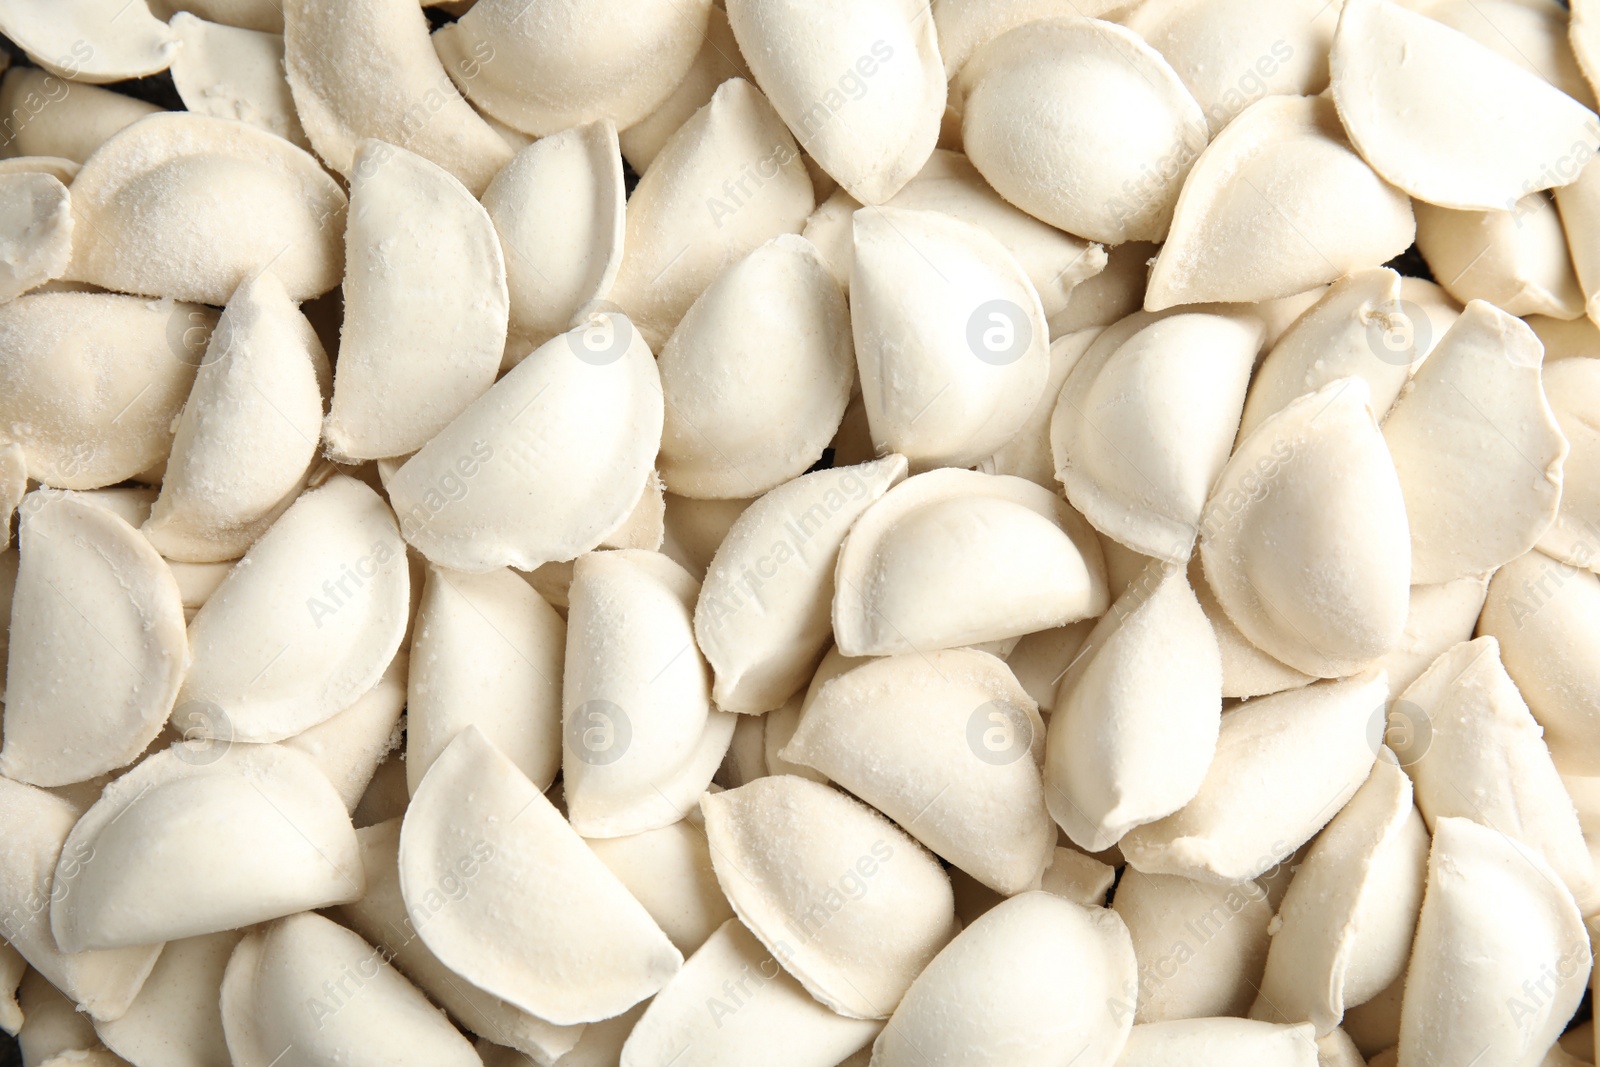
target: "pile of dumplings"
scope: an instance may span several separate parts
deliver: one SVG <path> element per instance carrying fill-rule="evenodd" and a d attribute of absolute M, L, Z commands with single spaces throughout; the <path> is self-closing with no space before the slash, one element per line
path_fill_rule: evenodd
<path fill-rule="evenodd" d="M 1591 990 L 1600 887 L 1600 0 L 1115 0 L 0 0 L 0 583 L 0 1021 L 27 1067 L 1574 1067 L 1598 1062 Z"/>

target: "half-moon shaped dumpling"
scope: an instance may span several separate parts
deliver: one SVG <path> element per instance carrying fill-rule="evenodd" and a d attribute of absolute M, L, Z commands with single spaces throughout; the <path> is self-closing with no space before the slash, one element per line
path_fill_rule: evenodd
<path fill-rule="evenodd" d="M 67 951 L 149 944 L 230 930 L 298 912 L 357 899 L 365 887 L 354 830 L 340 796 L 308 756 L 283 746 L 238 744 L 220 748 L 203 741 L 187 741 L 153 755 L 110 784 L 70 833 L 56 871 L 58 888 L 51 904 L 51 923 L 58 943 Z"/>
<path fill-rule="evenodd" d="M 12 157 L 5 163 L 55 174 L 65 185 L 70 183 L 80 165 L 111 136 L 141 118 L 163 110 L 156 105 L 116 91 L 79 83 L 67 83 L 38 67 L 14 66 L 0 77 L 0 115 L 5 116 L 4 138 L 0 138 L 0 156 Z M 70 165 L 70 173 L 60 173 L 63 163 Z"/>
<path fill-rule="evenodd" d="M 1185 174 L 1208 140 L 1203 111 L 1168 62 L 1140 36 L 1122 26 L 1093 18 L 1044 18 L 1012 29 L 978 49 L 958 77 L 963 92 L 962 141 L 970 160 L 1002 196 L 1041 220 L 1086 239 L 1110 244 L 1161 240 L 1167 231 Z"/>
<path fill-rule="evenodd" d="M 1004 200 L 987 182 L 965 155 L 941 149 L 935 151 L 921 171 L 888 202 L 888 206 L 939 212 L 988 231 L 1017 259 L 1038 293 L 1047 319 L 1063 311 L 1075 286 L 1103 272 L 1107 256 L 1105 249 L 1044 223 Z M 849 242 L 849 227 L 843 227 L 846 246 Z"/>
<path fill-rule="evenodd" d="M 188 631 L 193 661 L 179 699 L 208 702 L 222 709 L 234 741 L 278 741 L 333 717 L 374 685 L 394 657 L 406 629 L 409 607 L 409 576 L 405 548 L 389 509 L 372 489 L 352 477 L 339 475 L 299 498 L 252 546 L 196 615 Z"/>
<path fill-rule="evenodd" d="M 334 170 L 350 178 L 359 142 L 370 137 L 405 148 L 452 172 L 476 197 L 512 156 L 510 145 L 456 91 L 430 39 L 427 19 L 416 0 L 282 0 L 285 65 L 298 116 L 315 151 Z"/>
<path fill-rule="evenodd" d="M 1247 108 L 1199 155 L 1182 187 L 1169 232 L 1152 268 L 1143 306 L 1150 310 L 1203 301 L 1260 301 L 1293 295 L 1337 279 L 1350 272 L 1383 264 L 1411 246 L 1416 226 L 1409 198 L 1385 183 L 1349 145 L 1333 103 L 1325 97 L 1268 96 Z"/>
<path fill-rule="evenodd" d="M 32 0 L 3 0 L 0 4 L 0 31 L 40 66 L 64 79 L 95 84 L 153 75 L 167 69 L 181 46 L 179 38 L 150 10 L 146 0 L 52 0 L 47 4 Z"/>
<path fill-rule="evenodd" d="M 1478 634 L 1497 638 L 1505 668 L 1543 730 L 1543 740 L 1563 773 L 1589 776 L 1600 775 L 1600 579 L 1586 569 L 1574 568 L 1537 550 L 1509 562 L 1493 574 L 1478 624 Z"/>
<path fill-rule="evenodd" d="M 191 621 L 194 615 L 226 577 L 236 560 L 229 560 L 210 563 L 188 563 L 165 557 L 177 581 L 187 621 Z"/>
<path fill-rule="evenodd" d="M 1383 669 L 1390 680 L 1391 692 L 1397 695 L 1418 678 L 1444 652 L 1455 645 L 1471 638 L 1486 599 L 1488 579 L 1481 576 L 1469 576 L 1449 582 L 1430 585 L 1414 585 L 1411 590 L 1406 627 L 1400 641 L 1387 653 L 1373 663 L 1372 669 Z"/>
<path fill-rule="evenodd" d="M 54 1056 L 65 1050 L 79 1054 L 98 1045 L 93 1018 L 40 972 L 30 968 L 25 958 L 20 965 L 22 973 L 10 991 L 14 995 L 16 1008 L 24 1022 L 15 1034 L 16 1042 L 31 1059 L 37 1060 L 41 1055 Z M 149 946 L 149 950 L 157 950 L 158 946 Z M 104 1067 L 103 1062 L 94 1067 Z"/>
<path fill-rule="evenodd" d="M 1317 0 L 1300 0 L 1262 5 L 1252 0 L 1158 0 L 1137 5 L 1119 21 L 1144 39 L 1170 63 L 1203 110 L 1213 137 L 1249 104 L 1266 95 L 1316 95 L 1328 85 L 1328 55 L 1338 18 L 1338 5 Z"/>
<path fill-rule="evenodd" d="M 1564 218 L 1549 194 L 1535 192 L 1493 211 L 1459 211 L 1418 202 L 1415 206 L 1418 248 L 1431 272 L 1454 298 L 1464 304 L 1481 298 L 1513 316 L 1545 315 L 1567 320 L 1580 318 L 1585 312 L 1584 292 L 1574 269 L 1574 258 L 1569 252 Z M 1574 197 L 1564 197 L 1566 214 L 1582 215 Z M 1587 233 L 1577 230 L 1582 236 L 1571 243 L 1587 252 Z M 1565 187 L 1563 193 L 1579 188 L 1578 183 Z"/>
<path fill-rule="evenodd" d="M 1402 277 L 1386 267 L 1374 267 L 1354 272 L 1337 281 L 1279 337 L 1253 376 L 1239 426 L 1240 440 L 1248 437 L 1263 420 L 1286 407 L 1291 400 L 1316 391 L 1338 378 L 1361 377 L 1367 384 L 1373 413 L 1381 422 L 1415 368 L 1439 340 L 1425 311 L 1402 297 Z"/>
<path fill-rule="evenodd" d="M 569 819 L 580 836 L 613 838 L 674 824 L 690 812 L 710 782 L 731 740 L 735 716 L 712 709 L 710 669 L 694 643 L 693 612 L 700 585 L 679 565 L 660 553 L 623 550 L 585 554 L 574 563 L 563 679 L 563 785 Z"/>
<path fill-rule="evenodd" d="M 666 98 L 646 117 L 619 132 L 618 138 L 622 156 L 638 175 L 644 173 L 670 137 L 701 107 L 710 100 L 718 86 L 728 79 L 737 77 L 750 80 L 752 76 L 739 49 L 724 9 L 714 4 L 710 9 L 699 51 L 682 79 Z"/>
<path fill-rule="evenodd" d="M 1600 883 L 1573 804 L 1536 722 L 1501 660 L 1498 642 L 1490 635 L 1449 648 L 1401 696 L 1394 713 L 1413 719 L 1410 743 L 1396 749 L 1416 786 L 1416 804 L 1431 828 L 1446 816 L 1468 818 L 1515 839 L 1541 854 L 1572 894 L 1580 909 L 1591 914 L 1600 909 Z"/>
<path fill-rule="evenodd" d="M 56 794 L 0 776 L 0 831 L 6 844 L 6 861 L 0 865 L 0 907 L 4 914 L 3 933 L 6 942 L 24 957 L 34 970 L 96 1021 L 120 1018 L 127 1013 L 163 949 L 159 944 L 69 953 L 60 947 L 51 928 L 50 902 L 63 857 L 72 871 L 90 856 L 78 846 L 64 856 L 63 847 L 80 816 L 80 810 Z M 30 1020 L 34 1009 L 25 1008 Z"/>
<path fill-rule="evenodd" d="M 1127 926 L 1136 958 L 1144 965 L 1144 981 L 1127 985 L 1106 1005 L 1115 1017 L 1131 1017 L 1136 1025 L 1179 1019 L 1245 1015 L 1256 993 L 1268 952 L 1274 904 L 1262 879 L 1230 884 L 1213 884 L 1178 875 L 1146 873 L 1124 866 L 1111 907 Z M 1181 955 L 1182 965 L 1172 965 Z M 1188 951 L 1175 948 L 1181 942 Z"/>
<path fill-rule="evenodd" d="M 1423 896 L 1429 845 L 1428 832 L 1414 806 L 1412 782 L 1387 750 L 1382 750 L 1367 781 L 1319 835 L 1295 871 L 1280 908 L 1252 1017 L 1273 1022 L 1312 1022 L 1320 1035 L 1337 1027 L 1346 1008 L 1369 1001 L 1404 973 Z"/>
<path fill-rule="evenodd" d="M 863 397 L 874 444 L 880 453 L 900 452 L 918 469 L 975 465 L 1012 439 L 1035 408 L 1049 374 L 1048 328 L 1036 290 L 1014 257 L 988 232 L 939 212 L 888 207 L 862 209 L 853 216 L 854 252 L 850 280 L 850 314 Z"/>
<path fill-rule="evenodd" d="M 1565 5 L 1547 0 L 1439 0 L 1424 9 L 1429 17 L 1461 31 L 1561 90 L 1593 111 L 1596 105 L 1595 95 L 1575 55 L 1568 24 L 1579 20 L 1576 13 L 1585 6 L 1584 0 Z"/>
<path fill-rule="evenodd" d="M 1552 871 L 1536 853 L 1503 834 L 1463 818 L 1443 818 L 1434 827 L 1425 894 L 1405 981 L 1399 1036 L 1401 1063 L 1468 1063 L 1476 1055 L 1484 1062 L 1533 1063 L 1554 1043 L 1583 996 L 1591 961 L 1588 935 L 1578 907 Z M 1538 996 L 1529 998 L 1527 976 L 1536 976 Z"/>
<path fill-rule="evenodd" d="M 4 744 L 0 751 L 0 774 L 43 787 L 81 782 L 133 762 L 159 734 L 172 708 L 188 658 L 181 596 L 170 569 L 147 540 L 121 518 L 73 493 L 39 489 L 24 500 L 20 539 L 20 566 L 10 608 L 9 658 L 5 681 Z"/>
<path fill-rule="evenodd" d="M 243 935 L 240 931 L 224 931 L 167 943 L 149 977 L 126 1014 L 117 1020 L 97 1022 L 94 1030 L 111 1050 L 128 1061 L 186 1067 L 228 1062 L 229 1057 L 218 999 L 228 961 Z"/>
<path fill-rule="evenodd" d="M 1057 336 L 1052 342 L 1049 351 L 1050 370 L 1046 384 L 1033 411 L 1018 432 L 991 457 L 975 467 L 985 473 L 1011 475 L 1025 478 L 1053 491 L 1059 483 L 1056 477 L 1051 438 L 1052 421 L 1061 390 L 1072 370 L 1102 331 L 1096 327 Z"/>
<path fill-rule="evenodd" d="M 812 767 L 895 820 L 933 852 L 1001 894 L 1010 895 L 1034 886 L 1052 858 L 1056 835 L 1048 813 L 1041 771 L 1045 741 L 1044 727 L 1033 702 L 1001 660 L 970 648 L 874 659 L 825 684 L 806 709 L 793 736 L 779 754 L 786 761 Z"/>
<path fill-rule="evenodd" d="M 293 300 L 306 300 L 338 286 L 344 253 L 340 238 L 346 195 L 311 155 L 279 137 L 244 123 L 183 112 L 162 112 L 138 121 L 112 137 L 91 156 L 72 184 L 72 201 L 78 228 L 69 278 L 117 290 L 222 306 L 242 281 L 267 268 L 276 274 Z"/>
<path fill-rule="evenodd" d="M 339 792 L 347 811 L 355 812 L 378 770 L 390 753 L 401 746 L 401 718 L 406 709 L 406 693 L 410 659 L 404 648 L 393 659 L 378 682 L 349 705 L 321 723 L 281 742 L 307 754 Z M 191 705 L 183 710 L 190 716 L 207 711 L 204 705 Z"/>
<path fill-rule="evenodd" d="M 422 447 L 494 383 L 506 343 L 508 312 L 505 263 L 494 226 L 482 205 L 447 171 L 411 151 L 371 139 L 357 147 L 351 180 L 343 293 L 344 311 L 331 409 L 323 432 L 329 454 L 353 460 L 407 455 Z"/>
<path fill-rule="evenodd" d="M 1296 399 L 1260 424 L 1237 448 L 1214 487 L 1201 524 L 1200 551 L 1206 579 L 1227 615 L 1249 641 L 1288 666 L 1319 678 L 1353 675 L 1398 642 L 1405 625 L 1412 574 L 1406 510 L 1398 477 L 1368 402 L 1367 384 L 1359 378 L 1342 378 Z"/>
<path fill-rule="evenodd" d="M 688 497 L 747 498 L 758 496 L 802 474 L 818 461 L 839 428 L 856 374 L 850 315 L 844 295 L 814 246 L 803 237 L 782 233 L 722 272 L 692 304 L 658 357 L 666 408 L 659 470 L 669 492 Z"/>
<path fill-rule="evenodd" d="M 561 766 L 561 693 L 566 624 L 526 581 L 506 568 L 474 575 L 454 572 L 428 564 L 411 647 L 412 659 L 407 698 L 406 780 L 413 793 L 432 763 L 464 727 L 475 724 L 539 789 L 549 788 Z"/>
<path fill-rule="evenodd" d="M 415 793 L 403 821 L 398 858 L 401 889 L 413 928 L 441 962 L 473 985 L 553 1024 L 575 1024 L 610 1018 L 660 990 L 681 968 L 682 958 L 642 906 L 587 847 L 557 810 L 476 727 L 467 727 L 439 756 Z"/>
<path fill-rule="evenodd" d="M 250 123 L 306 149 L 311 147 L 298 118 L 284 68 L 285 47 L 282 35 L 199 19 L 186 10 L 173 15 L 170 25 L 183 44 L 172 61 L 172 79 L 187 111 Z"/>
<path fill-rule="evenodd" d="M 754 501 L 748 500 L 698 500 L 664 494 L 664 543 L 661 551 L 673 558 L 698 578 L 704 578 L 715 552 L 729 533 L 732 525 Z"/>
<path fill-rule="evenodd" d="M 1014 896 L 985 913 L 948 944 L 912 984 L 873 1049 L 872 1063 L 880 1067 L 958 1067 L 1004 1063 L 1010 1067 L 1050 1067 L 1071 1062 L 1102 1067 L 1115 1063 L 1132 1026 L 1132 1017 L 1106 1008 L 1139 984 L 1140 970 L 1126 926 L 1113 910 L 1080 906 L 1051 893 L 1034 891 Z"/>
<path fill-rule="evenodd" d="M 1540 539 L 1538 549 L 1571 564 L 1592 569 L 1600 568 L 1600 544 L 1596 544 L 1596 532 L 1600 530 L 1600 360 L 1581 358 L 1549 361 L 1548 354 L 1541 374 L 1544 393 L 1560 430 L 1570 447 L 1563 464 L 1562 490 L 1557 518 Z"/>
<path fill-rule="evenodd" d="M 1041 19 L 1061 15 L 1073 15 L 1114 21 L 1127 12 L 1128 5 L 1122 0 L 939 0 L 931 6 L 937 30 L 939 49 L 944 62 L 947 78 L 953 81 L 973 54 L 986 43 L 1015 27 Z M 959 100 L 952 99 L 951 106 L 958 109 Z"/>
<path fill-rule="evenodd" d="M 6 302 L 43 283 L 64 276 L 70 264 L 74 223 L 67 187 L 56 177 L 41 170 L 0 175 L 0 303 Z"/>
<path fill-rule="evenodd" d="M 865 511 L 852 528 L 840 551 L 833 610 L 835 640 L 845 656 L 873 656 L 946 648 L 1017 636 L 1102 614 L 1109 602 L 1103 558 L 1092 528 L 1064 502 L 1044 488 L 1021 478 L 942 468 L 907 480 Z"/>
<path fill-rule="evenodd" d="M 334 1062 L 351 1067 L 481 1067 L 481 1059 L 469 1042 L 427 998 L 361 937 L 319 914 L 293 915 L 245 936 L 229 958 L 221 988 L 221 1011 L 228 1051 L 237 1067 L 311 1067 Z"/>
<path fill-rule="evenodd" d="M 726 711 L 758 714 L 776 709 L 805 686 L 832 635 L 830 609 L 835 591 L 835 572 L 840 545 L 861 513 L 905 477 L 905 458 L 893 455 L 863 464 L 811 472 L 783 484 L 754 502 L 734 521 L 712 559 L 695 607 L 695 639 L 714 671 L 713 698 Z"/>
<path fill-rule="evenodd" d="M 1179 564 L 1189 559 L 1208 494 L 1231 452 L 1252 368 L 1263 338 L 1262 321 L 1254 315 L 1220 310 L 1167 315 L 1137 313 L 1100 334 L 1074 366 L 1059 395 L 1052 418 L 1051 441 L 1056 473 L 1070 503 L 1103 533 L 1139 553 Z"/>
<path fill-rule="evenodd" d="M 609 294 L 622 260 L 625 219 L 624 178 L 615 125 L 604 120 L 550 134 L 523 149 L 498 173 L 483 194 L 482 203 L 494 225 L 504 256 L 511 334 L 539 344 L 565 329 L 580 309 Z"/>
<path fill-rule="evenodd" d="M 624 252 L 611 297 L 630 317 L 654 351 L 659 351 L 687 310 L 722 270 L 780 233 L 799 233 L 815 204 L 811 180 L 792 136 L 761 92 L 744 79 L 731 78 L 669 139 L 627 200 Z"/>
<path fill-rule="evenodd" d="M 817 1002 L 737 919 L 729 919 L 687 960 L 682 971 L 652 1001 L 628 1037 L 621 1054 L 620 1067 L 669 1067 L 692 1047 L 694 1063 L 703 1067 L 736 1067 L 758 1061 L 767 1067 L 797 1067 L 839 1061 L 864 1048 L 883 1027 L 879 1022 L 843 1017 Z"/>
<path fill-rule="evenodd" d="M 700 49 L 712 0 L 633 0 L 621 6 L 602 0 L 478 0 L 461 18 L 441 28 L 432 38 L 440 58 L 454 81 L 480 110 L 513 128 L 540 138 L 578 124 L 607 119 L 623 130 L 646 117 L 682 80 Z"/>
<path fill-rule="evenodd" d="M 692 817 L 657 829 L 623 837 L 586 839 L 587 845 L 647 910 L 680 952 L 692 954 L 733 914 L 712 869 L 709 844 L 702 826 Z M 739 721 L 759 725 L 765 720 L 745 718 Z"/>
<path fill-rule="evenodd" d="M 0 159 L 0 175 L 9 175 L 23 173 L 35 173 L 46 174 L 55 178 L 64 185 L 69 185 L 82 166 L 70 159 L 45 155 L 33 155 Z M 0 96 L 0 113 L 4 113 L 4 99 Z"/>
<path fill-rule="evenodd" d="M 728 5 L 729 20 L 742 52 L 759 85 L 810 156 L 859 202 L 879 205 L 894 195 L 922 167 L 935 147 L 946 102 L 946 80 L 932 16 L 919 0 L 826 0 L 820 6 L 811 0 L 733 0 Z"/>
<path fill-rule="evenodd" d="M 505 566 L 531 572 L 546 562 L 571 560 L 594 547 L 626 522 L 638 503 L 658 451 L 664 416 L 657 363 L 632 323 L 619 313 L 597 313 L 573 330 L 551 339 L 526 357 L 416 453 L 390 478 L 389 496 L 405 538 L 436 565 L 475 573 Z"/>
<path fill-rule="evenodd" d="M 738 788 L 704 796 L 701 801 L 714 869 L 735 914 L 813 997 L 840 1014 L 859 1019 L 888 1018 L 912 982 L 956 932 L 953 891 L 942 867 L 922 847 L 876 811 L 830 787 L 789 774 L 761 778 Z"/>
<path fill-rule="evenodd" d="M 1594 165 L 1596 157 L 1591 154 L 1574 181 L 1554 191 L 1555 206 L 1558 210 L 1558 222 L 1566 244 L 1572 270 L 1575 274 L 1584 298 L 1583 308 L 1594 320 L 1600 320 L 1600 231 L 1600 166 Z M 1542 261 L 1548 271 L 1552 259 L 1560 259 L 1558 251 L 1548 243 L 1548 238 L 1542 248 Z M 1575 27 L 1579 16 L 1574 14 L 1573 18 Z M 0 106 L 4 95 L 0 94 Z"/>
<path fill-rule="evenodd" d="M 276 276 L 269 273 L 250 278 L 235 291 L 211 336 L 177 426 L 158 497 L 142 531 L 168 559 L 201 563 L 238 559 L 294 498 L 316 456 L 323 406 L 317 367 L 328 360 L 312 325 L 289 298 Z"/>
<path fill-rule="evenodd" d="M 115 484 L 163 463 L 172 445 L 175 421 L 189 393 L 217 315 L 212 309 L 184 303 L 168 304 L 110 293 L 53 292 L 24 295 L 0 306 L 0 425 L 5 438 L 22 446 L 29 478 L 62 489 L 92 489 Z"/>
<path fill-rule="evenodd" d="M 1387 702 L 1388 686 L 1382 674 L 1368 674 L 1333 682 L 1327 682 L 1251 700 L 1223 716 L 1215 756 L 1195 799 L 1169 817 L 1134 828 L 1120 842 L 1123 854 L 1137 871 L 1178 875 L 1220 884 L 1234 884 L 1255 878 L 1282 861 L 1317 833 L 1366 780 L 1376 755 L 1368 727 Z"/>
<path fill-rule="evenodd" d="M 1189 802 L 1201 788 L 1215 749 L 1221 713 L 1222 664 L 1215 636 L 1181 568 L 1153 561 L 1099 622 L 1062 677 L 1051 720 L 1046 763 L 1046 798 L 1051 814 L 1075 845 L 1092 852 L 1105 851 L 1135 826 L 1168 816 Z"/>
<path fill-rule="evenodd" d="M 1188 579 L 1217 640 L 1222 666 L 1222 694 L 1224 698 L 1245 698 L 1265 695 L 1309 684 L 1313 678 L 1278 661 L 1250 642 L 1229 619 L 1206 580 L 1200 555 L 1196 554 L 1189 563 Z"/>
<path fill-rule="evenodd" d="M 1457 30 L 1392 0 L 1345 0 L 1330 57 L 1332 98 L 1355 147 L 1384 179 L 1418 199 L 1443 207 L 1471 210 L 1505 210 L 1526 194 L 1576 179 L 1578 169 L 1556 164 L 1575 153 L 1592 154 L 1600 138 L 1596 114 L 1539 77 Z"/>
<path fill-rule="evenodd" d="M 1533 548 L 1556 518 L 1563 487 L 1562 465 L 1569 449 L 1546 399 L 1541 380 L 1542 345 L 1527 324 L 1483 301 L 1473 300 L 1441 340 L 1390 413 L 1382 428 L 1403 491 L 1410 532 L 1413 581 L 1425 585 L 1488 572 Z"/>
<path fill-rule="evenodd" d="M 529 1014 L 463 980 L 440 961 L 414 931 L 403 900 L 398 871 L 398 853 L 402 819 L 396 818 L 356 830 L 368 887 L 360 899 L 338 907 L 337 917 L 378 949 L 405 976 L 473 1033 L 492 1035 L 496 1044 L 516 1049 L 537 1060 L 555 1061 L 572 1049 L 585 1029 L 581 1026 L 558 1026 Z"/>

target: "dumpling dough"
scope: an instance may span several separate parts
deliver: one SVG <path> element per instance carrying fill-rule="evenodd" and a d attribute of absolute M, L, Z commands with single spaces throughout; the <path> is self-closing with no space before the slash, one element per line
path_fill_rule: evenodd
<path fill-rule="evenodd" d="M 358 899 L 365 887 L 355 834 L 341 797 L 308 756 L 278 745 L 213 746 L 204 741 L 188 741 L 154 755 L 109 785 L 69 835 L 55 876 L 62 887 L 51 904 L 51 923 L 57 942 L 70 951 L 147 944 L 230 930 L 297 912 Z"/>
<path fill-rule="evenodd" d="M 401 644 L 408 621 L 410 579 L 405 550 L 391 512 L 374 490 L 347 475 L 339 475 L 303 495 L 260 537 L 198 612 L 188 631 L 193 662 L 179 700 L 205 702 L 221 708 L 236 740 L 261 742 L 281 740 L 331 718 L 376 684 Z"/>
<path fill-rule="evenodd" d="M 1486 1062 L 1533 1065 L 1551 1046 L 1580 1002 L 1591 963 L 1589 939 L 1577 906 L 1542 858 L 1504 835 L 1466 819 L 1445 817 L 1435 824 L 1425 894 L 1406 979 L 1400 1022 L 1401 1062 L 1420 1067 L 1453 1067 L 1479 1055 Z M 1526 976 L 1535 976 L 1541 993 L 1531 998 Z"/>
<path fill-rule="evenodd" d="M 830 787 L 790 775 L 778 775 L 701 798 L 716 875 L 736 914 L 813 997 L 840 1014 L 861 1019 L 888 1018 L 914 979 L 956 932 L 953 891 L 944 870 L 930 854 L 876 811 Z"/>
<path fill-rule="evenodd" d="M 445 170 L 414 153 L 379 140 L 366 140 L 357 148 L 351 181 L 351 204 L 345 238 L 347 261 L 342 293 L 344 309 L 331 410 L 323 432 L 329 454 L 350 460 L 409 455 L 421 447 L 493 385 L 506 344 L 509 303 L 502 249 L 489 215 L 469 191 Z"/>
<path fill-rule="evenodd" d="M 873 205 L 885 202 L 922 168 L 935 146 L 946 101 L 946 82 L 933 19 L 918 0 L 755 0 L 732 0 L 726 8 L 740 51 L 775 108 L 811 157 L 859 202 Z"/>
<path fill-rule="evenodd" d="M 972 923 L 934 958 L 911 986 L 873 1050 L 872 1062 L 880 1067 L 1055 1067 L 1069 1061 L 1082 1067 L 1111 1067 L 1133 1027 L 1131 1015 L 1119 1017 L 1105 1006 L 1137 981 L 1138 965 L 1126 927 L 1113 910 L 1083 906 L 1037 890 L 1011 897 Z"/>
<path fill-rule="evenodd" d="M 1441 340 L 1389 414 L 1382 429 L 1399 476 L 1409 522 L 1414 581 L 1425 585 L 1489 572 L 1532 548 L 1556 519 L 1563 484 L 1562 469 L 1569 447 L 1544 395 L 1541 379 L 1542 344 L 1524 322 L 1481 300 L 1473 300 Z"/>
<path fill-rule="evenodd" d="M 939 212 L 887 207 L 864 209 L 853 215 L 854 252 L 850 277 L 850 313 L 863 399 L 876 450 L 904 454 L 915 469 L 970 466 L 993 454 L 1020 430 L 1037 404 L 1049 374 L 1048 329 L 1037 292 L 1016 259 L 987 231 Z"/>
<path fill-rule="evenodd" d="M 841 652 L 848 656 L 884 655 L 951 647 L 1019 636 L 1103 613 L 1110 599 L 1098 540 L 1084 519 L 1048 490 L 1024 479 L 943 468 L 909 479 L 886 494 L 857 520 L 840 551 L 833 608 L 834 633 Z"/>
<path fill-rule="evenodd" d="M 405 538 L 434 564 L 477 573 L 508 565 L 529 572 L 548 562 L 570 560 L 596 547 L 625 524 L 639 502 L 659 448 L 663 419 L 659 372 L 650 351 L 628 318 L 602 311 L 534 350 L 401 466 L 388 483 L 389 498 Z"/>
<path fill-rule="evenodd" d="M 4 746 L 0 750 L 0 774 L 36 785 L 59 786 L 86 780 L 133 762 L 158 735 L 172 709 L 188 659 L 181 595 L 171 571 L 147 541 L 125 521 L 77 494 L 41 489 L 24 499 L 20 540 L 21 562 L 10 608 L 10 636 L 4 711 Z"/>
<path fill-rule="evenodd" d="M 472 984 L 552 1023 L 571 1024 L 609 1019 L 660 990 L 682 966 L 682 957 L 639 903 L 585 845 L 558 811 L 475 726 L 464 729 L 430 768 L 405 814 L 399 848 L 400 885 L 410 921 L 426 945 L 443 963 Z"/>
<path fill-rule="evenodd" d="M 305 301 L 338 286 L 343 263 L 342 225 L 347 204 L 343 190 L 310 154 L 256 126 L 184 112 L 164 112 L 144 118 L 111 137 L 88 161 L 72 184 L 73 210 L 81 232 L 68 278 L 112 289 L 222 306 L 242 281 L 267 268 L 277 275 L 292 299 Z"/>
<path fill-rule="evenodd" d="M 354 933 L 315 913 L 296 914 L 246 936 L 232 953 L 221 988 L 221 1008 L 229 1053 L 238 1067 L 316 1067 L 334 1062 L 352 1067 L 480 1067 L 482 1061 L 466 1038 L 378 952 Z"/>
<path fill-rule="evenodd" d="M 1406 622 L 1412 576 L 1410 530 L 1399 477 L 1368 403 L 1369 390 L 1360 378 L 1342 378 L 1297 399 L 1259 425 L 1239 446 L 1214 486 L 1201 523 L 1200 551 L 1205 577 L 1227 615 L 1250 642 L 1288 666 L 1317 677 L 1343 677 L 1357 672 L 1398 643 Z"/>
<path fill-rule="evenodd" d="M 169 560 L 204 563 L 236 560 L 296 497 L 316 456 L 324 405 L 317 374 L 328 358 L 310 322 L 295 306 L 274 274 L 263 274 L 248 280 L 234 292 L 211 338 L 177 425 L 172 449 L 144 533 Z"/>
<path fill-rule="evenodd" d="M 936 853 L 1000 893 L 1009 895 L 1034 886 L 1052 857 L 1056 836 L 1047 811 L 1041 771 L 1045 734 L 1033 702 L 998 658 L 973 649 L 953 649 L 872 660 L 825 684 L 807 708 L 790 742 L 778 753 L 783 760 L 813 767 L 894 819 Z"/>

